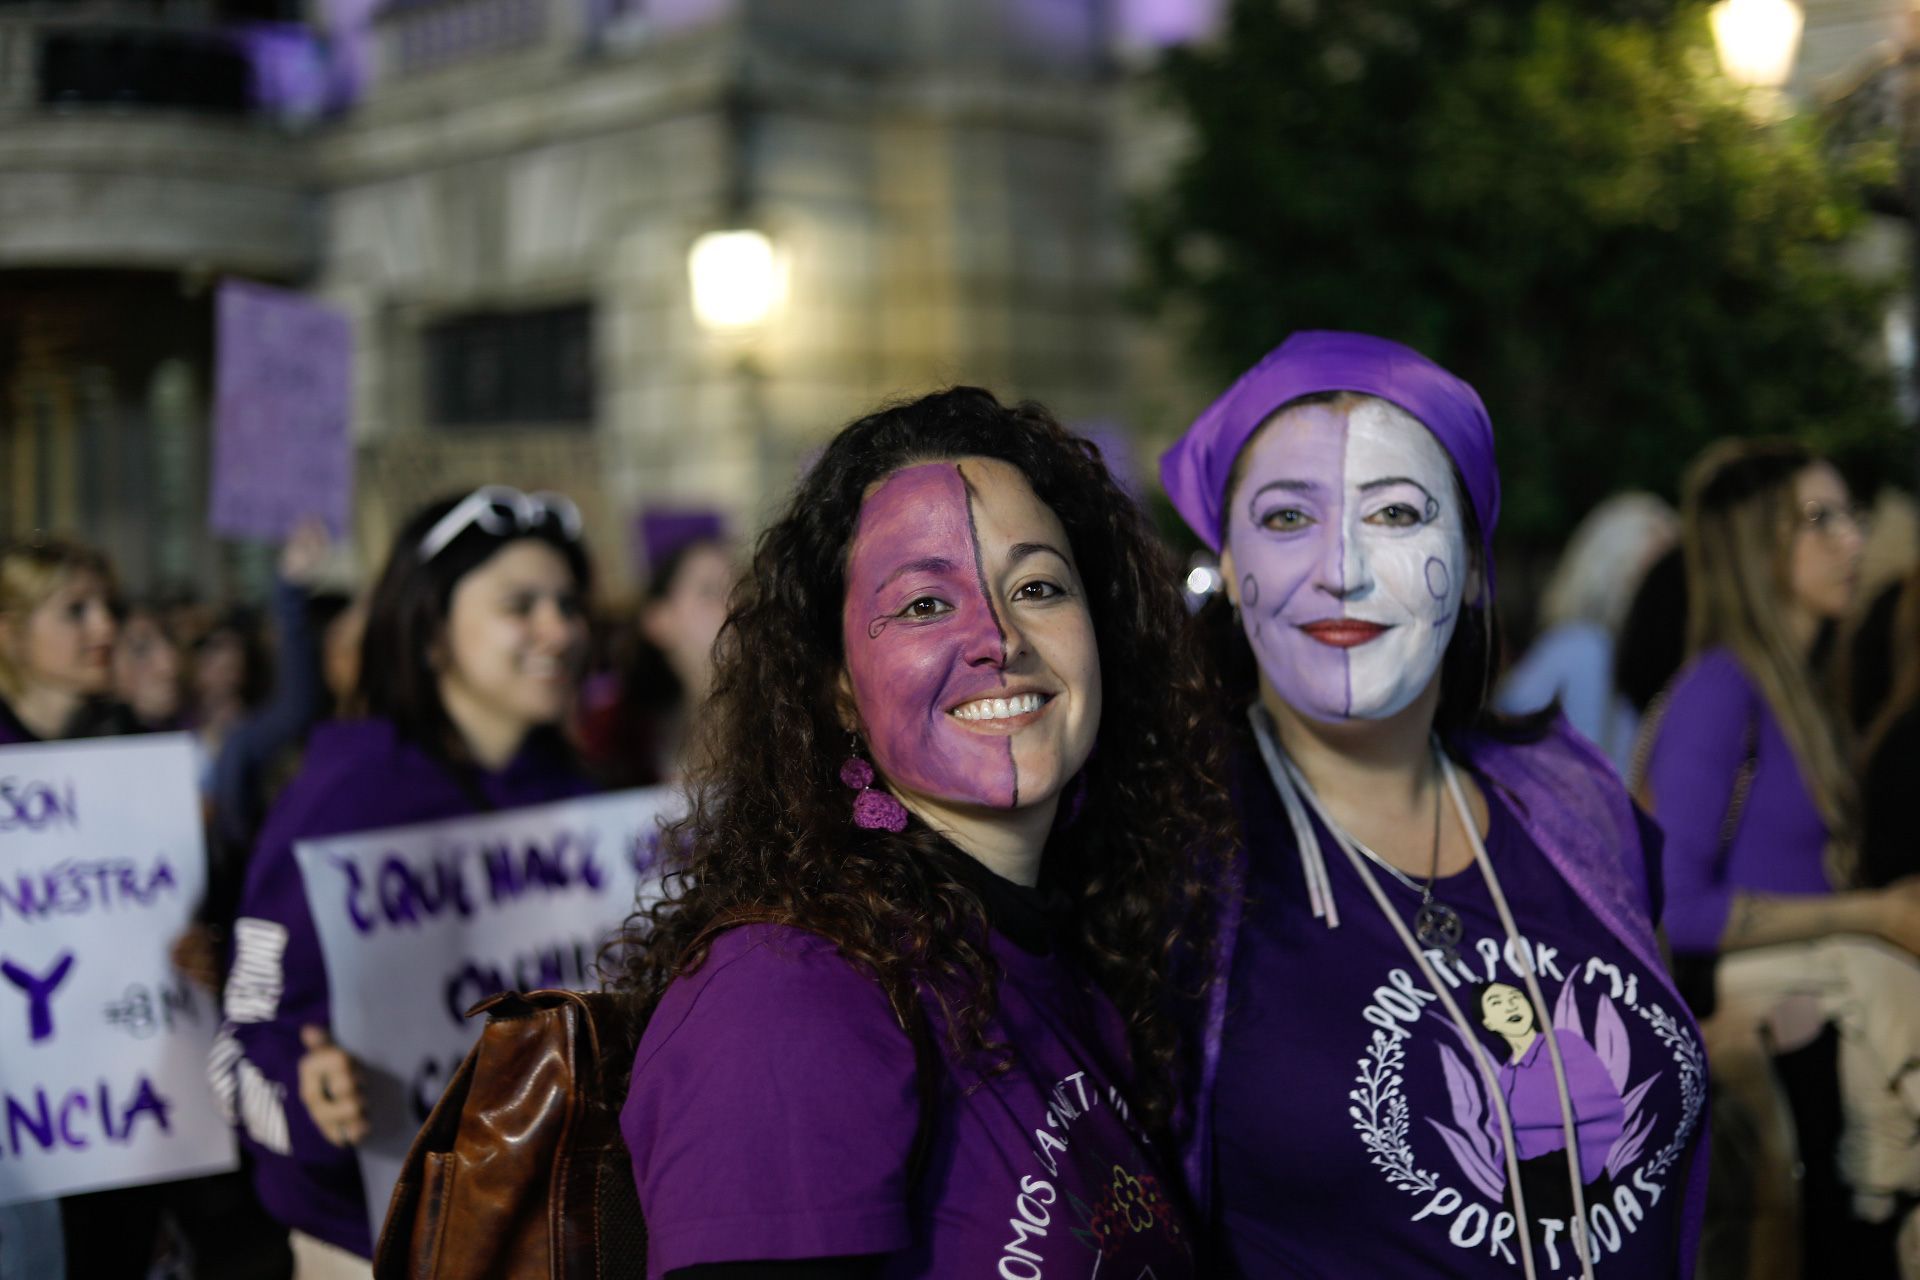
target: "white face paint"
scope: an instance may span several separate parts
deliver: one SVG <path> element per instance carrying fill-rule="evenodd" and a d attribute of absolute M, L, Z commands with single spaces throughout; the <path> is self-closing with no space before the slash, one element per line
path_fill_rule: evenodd
<path fill-rule="evenodd" d="M 1228 535 L 1244 624 L 1262 669 L 1285 701 L 1301 714 L 1320 720 L 1387 719 L 1408 707 L 1435 678 L 1459 613 L 1469 564 L 1460 503 L 1447 454 L 1420 421 L 1390 403 L 1368 397 L 1346 413 L 1327 405 L 1303 406 L 1279 415 L 1255 437 L 1231 502 Z"/>

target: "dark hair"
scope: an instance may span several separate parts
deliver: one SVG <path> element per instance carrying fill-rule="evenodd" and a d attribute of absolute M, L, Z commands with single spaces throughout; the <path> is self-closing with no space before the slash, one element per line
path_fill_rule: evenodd
<path fill-rule="evenodd" d="M 1688 603 L 1684 552 L 1677 543 L 1650 566 L 1635 594 L 1615 646 L 1614 677 L 1616 687 L 1638 711 L 1645 712 L 1685 661 Z"/>
<path fill-rule="evenodd" d="M 696 536 L 678 544 L 657 563 L 640 598 L 638 612 L 624 636 L 625 655 L 621 663 L 621 689 L 625 708 L 658 714 L 676 709 L 687 695 L 682 683 L 663 650 L 644 634 L 640 624 L 648 607 L 666 598 L 687 561 L 698 552 L 711 549 L 724 550 L 727 542 L 718 536 Z"/>
<path fill-rule="evenodd" d="M 1469 603 L 1464 597 L 1440 669 L 1441 694 L 1433 726 L 1445 742 L 1470 731 L 1518 744 L 1541 739 L 1561 712 L 1557 700 L 1540 710 L 1515 716 L 1495 711 L 1491 702 L 1501 645 L 1500 622 L 1494 605 Z M 1202 607 L 1200 624 L 1216 666 L 1218 710 L 1236 728 L 1244 723 L 1244 709 L 1258 691 L 1258 665 L 1231 606 L 1221 592 Z M 1299 396 L 1280 405 L 1246 441 L 1230 469 L 1222 507 L 1221 546 L 1226 545 L 1225 524 L 1250 449 L 1280 415 L 1298 407 L 1336 403 L 1348 397 L 1372 398 L 1356 392 L 1326 391 Z M 1482 527 L 1457 467 L 1449 457 L 1449 469 L 1461 514 L 1470 567 L 1490 582 L 1491 566 L 1486 563 Z"/>
<path fill-rule="evenodd" d="M 305 611 L 309 634 L 317 638 L 324 637 L 326 631 L 353 605 L 353 597 L 347 593 L 335 590 L 310 592 L 306 598 Z"/>
<path fill-rule="evenodd" d="M 462 499 L 462 495 L 442 498 L 417 511 L 400 528 L 370 598 L 363 638 L 356 711 L 390 721 L 403 738 L 438 755 L 460 758 L 464 750 L 441 701 L 431 656 L 443 630 L 456 584 L 512 542 L 530 538 L 553 546 L 565 559 L 583 595 L 591 588 L 591 568 L 582 542 L 568 539 L 554 520 L 498 537 L 477 524 L 469 525 L 429 560 L 420 558 L 421 539 Z"/>
<path fill-rule="evenodd" d="M 256 708 L 264 701 L 272 687 L 272 667 L 258 610 L 246 605 L 231 605 L 222 610 L 209 627 L 191 640 L 190 655 L 197 662 L 206 649 L 223 636 L 232 637 L 239 648 L 242 670 L 239 698 L 244 707 Z"/>
<path fill-rule="evenodd" d="M 1469 997 L 1474 1024 L 1485 1030 L 1485 1014 L 1483 1002 L 1487 994 L 1496 986 L 1505 986 L 1518 992 L 1533 1011 L 1537 1030 L 1545 1031 L 1549 1028 L 1542 1012 L 1534 1003 L 1532 996 L 1523 982 L 1508 981 L 1496 978 L 1491 980 L 1466 983 L 1461 988 Z"/>
<path fill-rule="evenodd" d="M 644 1015 L 675 977 L 699 968 L 718 932 L 748 920 L 788 925 L 824 936 L 878 981 L 904 1019 L 921 991 L 941 1004 L 952 1052 L 1006 1060 L 985 1034 L 996 1004 L 998 971 L 984 945 L 985 917 L 980 898 L 950 871 L 950 846 L 916 819 L 900 834 L 854 828 L 850 795 L 836 774 L 848 748 L 838 704 L 846 560 L 866 491 L 880 479 L 914 463 L 979 456 L 1016 466 L 1063 525 L 1084 583 L 1106 683 L 1100 751 L 1083 773 L 1087 797 L 1077 820 L 1056 824 L 1042 866 L 1042 885 L 1070 902 L 1075 925 L 1064 944 L 1110 997 L 1126 1021 L 1142 1091 L 1135 1103 L 1151 1125 L 1168 1121 L 1178 1040 L 1169 1006 L 1184 995 L 1170 976 L 1178 959 L 1209 956 L 1207 933 L 1234 826 L 1224 789 L 1224 747 L 1207 722 L 1206 690 L 1188 641 L 1175 569 L 1140 508 L 1115 484 L 1092 445 L 1070 434 L 1038 404 L 1005 406 L 984 389 L 960 387 L 885 408 L 842 429 L 800 484 L 780 519 L 762 534 L 717 643 L 715 679 L 690 780 L 692 811 L 665 843 L 681 851 L 665 902 L 629 920 L 622 982 Z"/>

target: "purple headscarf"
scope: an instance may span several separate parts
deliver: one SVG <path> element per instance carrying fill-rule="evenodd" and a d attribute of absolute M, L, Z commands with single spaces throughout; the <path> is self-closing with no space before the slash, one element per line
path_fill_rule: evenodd
<path fill-rule="evenodd" d="M 1230 471 L 1242 448 L 1274 411 L 1292 399 L 1319 392 L 1351 391 L 1376 396 L 1405 410 L 1430 430 L 1457 466 L 1477 518 L 1490 578 L 1492 538 L 1499 511 L 1500 494 L 1491 423 L 1481 399 L 1471 386 L 1412 349 L 1389 340 L 1358 333 L 1302 330 L 1287 338 L 1206 409 L 1161 459 L 1161 479 L 1175 509 L 1210 548 L 1220 550 L 1221 518 Z"/>

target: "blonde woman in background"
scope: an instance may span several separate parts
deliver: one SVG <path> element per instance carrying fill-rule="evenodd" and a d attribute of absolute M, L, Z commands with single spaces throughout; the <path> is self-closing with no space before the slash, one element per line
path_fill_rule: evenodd
<path fill-rule="evenodd" d="M 1688 662 L 1670 688 L 1664 710 L 1653 715 L 1644 796 L 1665 831 L 1666 928 L 1677 957 L 1717 956 L 1717 1012 L 1708 1031 L 1719 1083 L 1766 1113 L 1761 1027 L 1788 997 L 1804 996 L 1841 1030 L 1840 1071 L 1845 1116 L 1839 1163 L 1861 1220 L 1884 1223 L 1920 1188 L 1920 1149 L 1912 1142 L 1920 1104 L 1920 886 L 1910 882 L 1876 890 L 1853 889 L 1858 802 L 1838 724 L 1812 674 L 1809 655 L 1823 626 L 1845 614 L 1857 582 L 1862 533 L 1844 482 L 1832 466 L 1791 441 L 1732 441 L 1708 450 L 1689 475 L 1682 508 L 1689 587 Z"/>
<path fill-rule="evenodd" d="M 105 557 L 89 548 L 61 540 L 39 539 L 0 547 L 0 745 L 131 732 L 138 726 L 122 706 L 107 699 L 112 686 L 114 650 L 118 629 L 112 606 L 113 578 Z"/>
<path fill-rule="evenodd" d="M 88 547 L 59 539 L 39 538 L 0 546 L 0 746 L 138 732 L 141 726 L 127 708 L 110 697 L 118 626 L 114 610 L 115 579 L 106 556 Z M 88 1280 L 146 1276 L 152 1264 L 163 1214 L 170 1216 L 187 1241 L 199 1280 L 270 1276 L 289 1259 L 284 1232 L 263 1214 L 241 1172 L 114 1189 L 0 1209 L 0 1275 Z"/>
<path fill-rule="evenodd" d="M 1606 498 L 1583 518 L 1558 561 L 1542 598 L 1540 636 L 1504 678 L 1494 701 L 1498 710 L 1512 715 L 1537 712 L 1557 700 L 1571 725 L 1606 753 L 1623 775 L 1627 772 L 1638 729 L 1638 714 L 1614 684 L 1615 643 L 1646 571 L 1678 538 L 1678 520 L 1668 504 L 1649 493 L 1629 492 Z"/>

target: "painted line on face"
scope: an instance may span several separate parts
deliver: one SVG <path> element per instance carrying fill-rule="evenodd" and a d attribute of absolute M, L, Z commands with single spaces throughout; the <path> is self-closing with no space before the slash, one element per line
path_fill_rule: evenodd
<path fill-rule="evenodd" d="M 976 512 L 978 495 L 962 464 L 954 463 L 954 469 L 965 489 L 968 533 L 973 555 L 977 585 L 987 605 L 1000 641 L 1000 656 L 998 668 L 998 682 L 1003 689 L 1007 684 L 1006 667 L 1008 659 L 1007 631 L 993 592 L 988 589 Z M 1011 735 L 1006 740 L 1007 759 L 1012 785 L 1011 807 L 1017 808 L 1019 803 L 1020 780 Z"/>
<path fill-rule="evenodd" d="M 1336 586 L 1341 615 L 1347 616 L 1347 599 L 1348 585 L 1345 580 L 1346 560 L 1347 507 L 1349 502 L 1348 476 L 1353 464 L 1351 456 L 1351 422 L 1352 410 L 1350 406 L 1340 417 L 1340 447 L 1341 469 L 1336 508 L 1339 537 L 1339 569 Z M 1351 718 L 1353 703 L 1353 664 L 1351 650 L 1342 651 L 1341 659 L 1345 684 L 1345 699 L 1344 714 Z"/>

